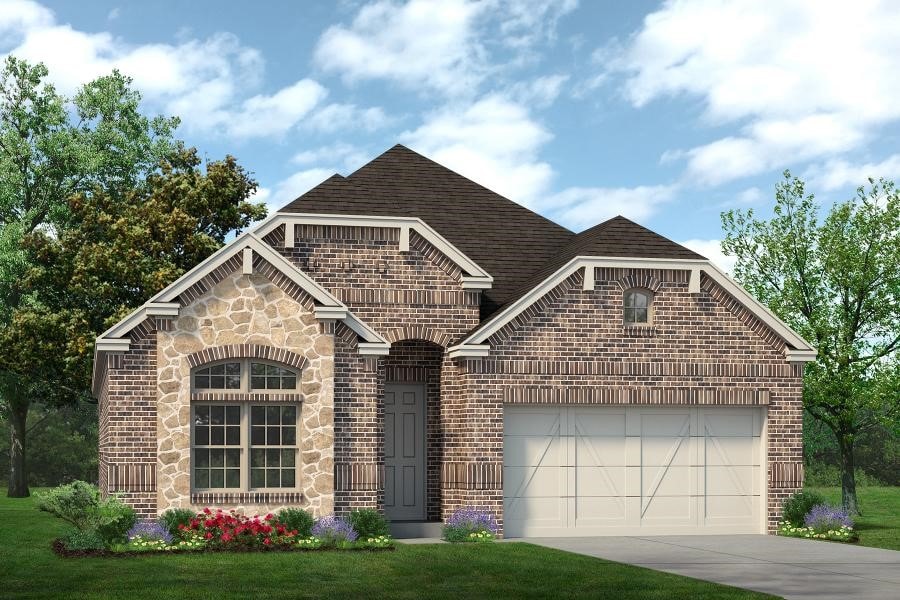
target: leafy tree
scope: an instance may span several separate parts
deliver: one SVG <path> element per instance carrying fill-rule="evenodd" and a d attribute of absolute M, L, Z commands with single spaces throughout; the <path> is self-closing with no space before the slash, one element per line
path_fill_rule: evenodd
<path fill-rule="evenodd" d="M 22 253 L 30 267 L 22 276 L 21 285 L 35 302 L 15 312 L 11 328 L 0 332 L 0 342 L 15 352 L 8 352 L 20 362 L 5 366 L 22 380 L 42 383 L 44 395 L 49 390 L 61 398 L 56 403 L 89 397 L 94 339 L 104 330 L 219 248 L 229 234 L 265 216 L 265 206 L 247 201 L 258 185 L 232 156 L 206 164 L 205 173 L 195 150 L 181 148 L 159 162 L 158 168 L 137 185 L 121 184 L 70 195 L 58 231 L 35 230 L 22 238 Z M 25 340 L 47 340 L 45 346 L 30 348 Z M 35 335 L 41 326 L 49 331 Z"/>
<path fill-rule="evenodd" d="M 879 424 L 894 424 L 900 412 L 900 286 L 900 196 L 892 182 L 869 180 L 869 186 L 859 188 L 855 199 L 835 204 L 821 223 L 813 195 L 806 193 L 804 183 L 786 171 L 784 181 L 777 186 L 774 216 L 769 220 L 755 219 L 752 210 L 726 212 L 721 215 L 725 234 L 722 251 L 737 258 L 734 274 L 739 281 L 818 349 L 817 361 L 806 366 L 804 380 L 804 407 L 834 433 L 839 448 L 843 508 L 858 513 L 854 467 L 854 445 L 859 434 Z"/>

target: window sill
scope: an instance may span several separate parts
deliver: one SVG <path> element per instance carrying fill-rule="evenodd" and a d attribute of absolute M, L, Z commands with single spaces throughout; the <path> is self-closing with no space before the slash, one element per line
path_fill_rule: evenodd
<path fill-rule="evenodd" d="M 298 392 L 285 393 L 243 392 L 192 392 L 190 397 L 191 401 L 204 402 L 213 402 L 217 401 L 234 402 L 251 402 L 264 403 L 269 402 L 273 403 L 282 402 L 297 403 L 303 401 L 303 395 Z"/>
<path fill-rule="evenodd" d="M 656 334 L 656 327 L 650 324 L 635 325 L 623 325 L 623 335 L 626 337 L 645 338 L 654 337 Z"/>
<path fill-rule="evenodd" d="M 222 504 L 300 504 L 304 499 L 303 492 L 289 491 L 281 492 L 191 492 L 191 503 L 207 506 Z"/>

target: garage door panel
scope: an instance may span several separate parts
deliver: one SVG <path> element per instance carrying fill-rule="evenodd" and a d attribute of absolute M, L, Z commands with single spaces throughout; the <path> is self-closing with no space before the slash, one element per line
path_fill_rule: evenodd
<path fill-rule="evenodd" d="M 697 504 L 692 496 L 655 496 L 651 499 L 646 499 L 642 504 L 641 524 L 650 526 L 657 525 L 690 525 L 696 522 L 697 512 Z"/>
<path fill-rule="evenodd" d="M 717 437 L 751 437 L 758 434 L 754 411 L 738 409 L 732 409 L 727 412 L 704 412 L 702 421 L 703 425 L 702 435 Z"/>
<path fill-rule="evenodd" d="M 647 466 L 663 466 L 667 465 L 680 466 L 691 466 L 697 464 L 697 449 L 701 440 L 687 436 L 680 437 L 645 437 L 639 438 L 641 447 L 641 459 L 640 464 Z"/>
<path fill-rule="evenodd" d="M 574 496 L 627 496 L 626 479 L 626 473 L 627 467 L 623 466 L 617 467 L 588 467 L 575 467 L 576 483 Z"/>
<path fill-rule="evenodd" d="M 563 498 L 517 498 L 504 500 L 504 522 L 508 535 L 513 536 L 517 531 L 527 527 L 533 530 L 538 530 L 542 528 L 555 528 L 567 526 L 568 502 Z"/>
<path fill-rule="evenodd" d="M 760 437 L 708 437 L 704 440 L 705 464 L 715 466 L 733 465 L 738 466 L 747 466 L 757 463 L 760 449 Z"/>
<path fill-rule="evenodd" d="M 504 486 L 508 486 L 512 497 L 557 497 L 566 495 L 566 479 L 568 467 L 505 467 L 503 471 Z"/>
<path fill-rule="evenodd" d="M 614 467 L 619 466 L 624 467 L 627 463 L 625 437 L 591 437 L 577 436 L 574 441 L 575 445 L 575 455 L 573 464 Z"/>
<path fill-rule="evenodd" d="M 623 497 L 613 497 L 603 496 L 599 497 L 585 496 L 579 496 L 574 499 L 575 503 L 575 527 L 601 527 L 624 526 L 627 522 L 627 499 Z"/>
<path fill-rule="evenodd" d="M 644 438 L 657 436 L 668 437 L 677 437 L 686 436 L 690 435 L 691 414 L 688 410 L 676 411 L 672 411 L 667 409 L 656 412 L 644 412 L 640 413 L 640 420 L 641 428 L 639 434 Z"/>
<path fill-rule="evenodd" d="M 504 438 L 504 465 L 511 467 L 534 466 L 562 466 L 566 464 L 566 441 L 562 438 L 551 436 L 509 436 Z"/>
<path fill-rule="evenodd" d="M 621 438 L 625 437 L 626 414 L 625 410 L 610 410 L 602 412 L 590 409 L 569 409 L 569 416 L 571 425 L 569 430 L 575 432 L 579 435 L 593 437 L 610 437 Z"/>
<path fill-rule="evenodd" d="M 705 494 L 713 496 L 746 495 L 759 495 L 760 468 L 749 466 L 730 467 L 724 466 L 707 466 L 705 472 Z"/>
<path fill-rule="evenodd" d="M 694 495 L 701 467 L 670 466 L 672 467 L 641 467 L 642 496 L 647 497 L 663 496 Z"/>
<path fill-rule="evenodd" d="M 559 435 L 561 416 L 559 410 L 513 410 L 504 414 L 504 434 L 508 436 L 536 436 Z"/>
<path fill-rule="evenodd" d="M 705 500 L 705 515 L 707 520 L 720 520 L 725 521 L 729 520 L 740 521 L 752 520 L 758 517 L 758 509 L 760 502 L 760 497 L 758 496 L 707 496 Z"/>

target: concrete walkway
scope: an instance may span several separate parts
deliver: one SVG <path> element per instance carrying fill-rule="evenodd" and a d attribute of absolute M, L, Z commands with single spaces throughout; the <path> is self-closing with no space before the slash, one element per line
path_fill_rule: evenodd
<path fill-rule="evenodd" d="M 530 538 L 517 540 L 577 553 L 777 595 L 789 599 L 844 599 L 865 600 L 900 599 L 900 552 L 835 543 L 762 535 L 728 536 L 593 537 L 589 538 Z"/>

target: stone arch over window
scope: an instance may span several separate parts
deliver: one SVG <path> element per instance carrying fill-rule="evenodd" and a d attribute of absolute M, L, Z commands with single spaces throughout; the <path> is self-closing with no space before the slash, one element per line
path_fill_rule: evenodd
<path fill-rule="evenodd" d="M 187 362 L 192 369 L 204 364 L 231 359 L 257 359 L 282 364 L 302 372 L 308 362 L 306 358 L 289 350 L 264 345 L 250 344 L 235 344 L 211 347 L 187 356 Z"/>

